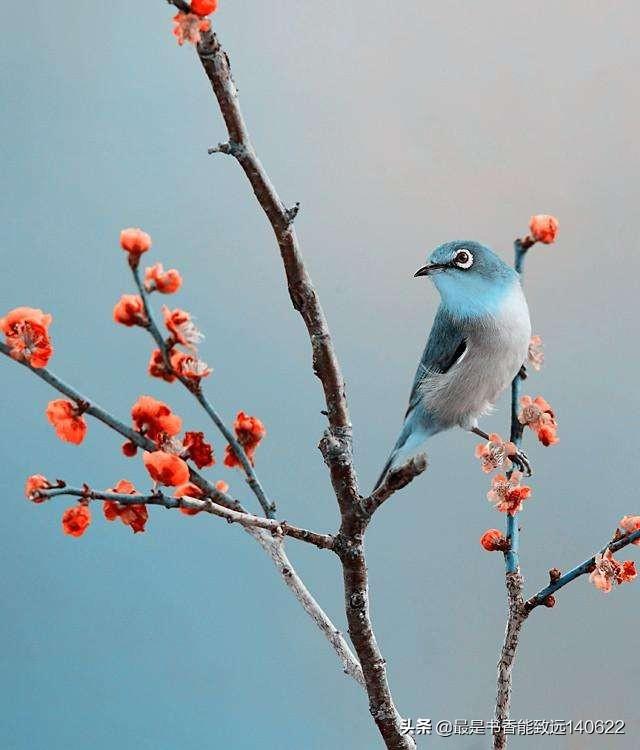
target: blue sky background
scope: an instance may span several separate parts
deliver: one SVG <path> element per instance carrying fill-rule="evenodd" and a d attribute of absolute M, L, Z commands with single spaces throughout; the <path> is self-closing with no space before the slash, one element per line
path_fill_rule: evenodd
<path fill-rule="evenodd" d="M 544 584 L 549 566 L 571 567 L 605 541 L 623 513 L 640 513 L 636 484 L 638 404 L 637 394 L 638 202 L 637 6 L 632 2 L 438 3 L 223 1 L 214 22 L 229 53 L 254 142 L 284 200 L 303 203 L 297 223 L 304 253 L 328 316 L 347 381 L 362 486 L 369 488 L 396 436 L 416 363 L 438 302 L 435 289 L 411 276 L 433 246 L 453 238 L 479 238 L 509 259 L 511 242 L 534 212 L 554 212 L 562 224 L 557 246 L 535 248 L 527 262 L 526 285 L 535 331 L 546 340 L 547 367 L 526 388 L 545 395 L 559 412 L 561 444 L 549 451 L 529 442 L 535 496 L 523 517 L 523 567 L 529 592 Z M 173 302 L 192 311 L 207 336 L 202 355 L 216 370 L 209 383 L 211 398 L 229 421 L 240 407 L 263 418 L 270 432 L 259 452 L 259 471 L 285 518 L 327 532 L 337 527 L 336 507 L 316 444 L 323 428 L 321 389 L 311 373 L 307 334 L 289 302 L 275 242 L 243 176 L 231 158 L 206 156 L 206 149 L 226 136 L 209 87 L 191 49 L 177 47 L 170 31 L 171 10 L 161 1 L 85 3 L 35 1 L 3 9 L 1 153 L 3 166 L 1 308 L 35 305 L 54 314 L 52 369 L 123 418 L 142 392 L 166 400 L 192 429 L 207 429 L 221 455 L 223 445 L 183 391 L 145 376 L 151 343 L 141 331 L 119 328 L 110 321 L 113 303 L 132 287 L 117 235 L 122 226 L 141 225 L 155 238 L 152 259 L 181 269 L 186 285 Z M 53 391 L 8 360 L 0 362 L 3 461 L 0 565 L 1 745 L 8 750 L 260 748 L 370 748 L 380 745 L 362 694 L 339 671 L 335 658 L 249 537 L 219 521 L 153 509 L 147 533 L 139 536 L 94 514 L 94 524 L 80 541 L 62 535 L 58 526 L 65 501 L 34 507 L 21 497 L 25 477 L 35 472 L 105 488 L 123 476 L 146 487 L 143 464 L 120 457 L 118 438 L 95 422 L 80 448 L 58 442 L 43 415 Z M 429 471 L 379 513 L 368 536 L 373 616 L 398 706 L 409 717 L 488 719 L 492 714 L 496 662 L 505 616 L 501 559 L 483 552 L 476 541 L 483 530 L 502 521 L 484 499 L 488 484 L 473 458 L 474 438 L 456 431 L 432 440 Z M 526 626 L 515 676 L 514 718 L 626 719 L 626 738 L 521 738 L 513 748 L 637 748 L 639 584 L 602 596 L 584 579 L 563 591 L 554 611 L 537 611 Z M 331 555 L 290 542 L 289 553 L 310 587 L 340 627 L 344 627 L 340 568 Z M 486 739 L 434 740 L 424 745 L 479 750 Z M 249 505 L 240 477 L 214 466 L 212 479 L 224 477 Z M 504 401 L 484 426 L 505 432 L 508 412 Z"/>

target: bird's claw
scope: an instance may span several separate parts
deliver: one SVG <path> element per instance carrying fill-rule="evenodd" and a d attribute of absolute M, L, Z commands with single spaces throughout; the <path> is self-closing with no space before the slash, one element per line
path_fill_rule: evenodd
<path fill-rule="evenodd" d="M 532 468 L 528 458 L 522 450 L 518 449 L 514 455 L 510 457 L 514 465 L 528 477 L 532 475 Z"/>

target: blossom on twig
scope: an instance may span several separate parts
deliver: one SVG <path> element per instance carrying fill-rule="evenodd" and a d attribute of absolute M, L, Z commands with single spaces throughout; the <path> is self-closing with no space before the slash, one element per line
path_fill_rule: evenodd
<path fill-rule="evenodd" d="M 619 561 L 615 559 L 609 548 L 607 548 L 604 553 L 600 553 L 595 556 L 595 566 L 589 577 L 590 582 L 598 589 L 604 593 L 610 593 L 613 582 L 620 584 L 634 580 L 637 575 L 634 562 L 630 560 L 624 561 Z"/>
<path fill-rule="evenodd" d="M 559 225 L 558 221 L 554 216 L 550 215 L 539 214 L 531 217 L 529 228 L 533 239 L 544 244 L 550 244 L 554 242 L 557 236 Z"/>
<path fill-rule="evenodd" d="M 202 378 L 207 377 L 211 374 L 212 368 L 207 365 L 207 363 L 199 359 L 196 355 L 183 352 L 178 350 L 174 350 L 171 355 L 170 360 L 172 369 L 180 375 L 198 383 Z"/>
<path fill-rule="evenodd" d="M 202 16 L 206 16 L 212 14 L 217 10 L 218 4 L 218 0 L 191 0 L 190 6 L 192 13 Z"/>
<path fill-rule="evenodd" d="M 234 430 L 238 441 L 244 450 L 247 457 L 252 465 L 254 464 L 256 450 L 261 441 L 266 436 L 266 430 L 261 420 L 256 417 L 250 416 L 241 410 L 237 415 L 234 424 Z M 230 468 L 242 466 L 241 460 L 237 457 L 231 445 L 227 445 L 225 449 L 224 464 Z"/>
<path fill-rule="evenodd" d="M 530 498 L 532 491 L 530 487 L 525 485 L 521 485 L 520 482 L 522 475 L 519 471 L 514 471 L 509 478 L 501 474 L 493 478 L 491 490 L 486 494 L 489 501 L 494 503 L 497 510 L 512 516 L 521 511 L 523 502 Z"/>
<path fill-rule="evenodd" d="M 40 490 L 49 489 L 52 485 L 47 478 L 42 475 L 37 474 L 29 476 L 25 484 L 25 495 L 28 500 L 38 504 L 45 501 L 46 497 L 40 494 Z"/>
<path fill-rule="evenodd" d="M 75 537 L 79 537 L 84 534 L 91 522 L 91 515 L 89 507 L 85 504 L 79 504 L 65 510 L 62 519 L 62 529 L 65 534 Z"/>
<path fill-rule="evenodd" d="M 539 440 L 543 445 L 548 446 L 559 442 L 557 435 L 557 422 L 553 410 L 543 397 L 538 396 L 534 399 L 527 395 L 520 398 L 521 410 L 518 416 L 518 420 L 522 425 L 527 426 L 535 432 Z"/>
<path fill-rule="evenodd" d="M 186 432 L 183 441 L 183 445 L 185 449 L 184 457 L 192 460 L 199 469 L 210 467 L 215 464 L 215 459 L 212 446 L 204 440 L 204 432 Z"/>
<path fill-rule="evenodd" d="M 487 551 L 506 551 L 508 548 L 508 541 L 502 532 L 497 529 L 489 529 L 484 532 L 480 539 L 481 546 Z"/>
<path fill-rule="evenodd" d="M 148 519 L 148 510 L 146 504 L 122 504 L 114 500 L 105 500 L 103 503 L 103 511 L 105 518 L 109 521 L 113 521 L 119 518 L 123 524 L 127 525 L 132 529 L 133 533 L 144 532 L 146 523 Z M 107 490 L 107 492 L 122 494 L 130 494 L 135 495 L 137 491 L 134 485 L 127 480 L 120 480 L 114 487 Z"/>
<path fill-rule="evenodd" d="M 139 295 L 131 294 L 124 294 L 116 304 L 113 310 L 113 320 L 117 323 L 129 327 L 136 326 L 148 326 L 148 321 L 144 309 L 143 301 Z"/>
<path fill-rule="evenodd" d="M 152 440 L 158 442 L 165 436 L 173 437 L 179 433 L 182 427 L 182 421 L 180 417 L 174 414 L 166 404 L 150 396 L 142 395 L 131 408 L 131 416 L 135 429 L 144 434 Z"/>
<path fill-rule="evenodd" d="M 503 441 L 500 435 L 496 433 L 490 433 L 488 442 L 479 444 L 475 450 L 475 455 L 481 462 L 482 472 L 489 473 L 503 466 L 505 470 L 511 469 L 512 463 L 509 457 L 515 455 L 517 451 L 515 444 L 507 441 Z"/>
<path fill-rule="evenodd" d="M 120 234 L 120 242 L 121 248 L 131 256 L 137 259 L 151 248 L 152 242 L 150 235 L 139 228 L 130 227 L 122 230 Z"/>
<path fill-rule="evenodd" d="M 48 330 L 53 317 L 39 309 L 27 307 L 18 307 L 8 312 L 4 317 L 0 318 L 0 329 L 4 333 L 6 342 L 10 350 L 11 357 L 19 361 L 27 362 L 30 366 L 38 369 L 46 367 L 53 353 L 53 349 Z"/>
<path fill-rule="evenodd" d="M 162 310 L 165 325 L 174 338 L 175 342 L 191 348 L 196 347 L 204 339 L 203 335 L 195 325 L 189 313 L 180 309 L 169 310 L 165 305 Z"/>
<path fill-rule="evenodd" d="M 54 428 L 58 437 L 63 441 L 74 444 L 79 444 L 83 441 L 87 431 L 87 424 L 77 405 L 69 401 L 62 399 L 57 399 L 49 402 L 45 413 L 48 420 Z"/>
<path fill-rule="evenodd" d="M 176 486 L 187 483 L 189 476 L 189 469 L 185 461 L 175 454 L 169 453 L 160 450 L 152 452 L 144 452 L 143 459 L 144 464 L 151 477 L 156 483 L 167 486 Z"/>
<path fill-rule="evenodd" d="M 175 269 L 170 269 L 165 272 L 162 263 L 158 263 L 145 269 L 145 287 L 148 292 L 156 290 L 163 294 L 169 294 L 177 292 L 182 287 L 182 278 L 179 272 Z"/>

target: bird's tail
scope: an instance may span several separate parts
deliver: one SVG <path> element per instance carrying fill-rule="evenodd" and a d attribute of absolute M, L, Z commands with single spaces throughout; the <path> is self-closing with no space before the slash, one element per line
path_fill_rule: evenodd
<path fill-rule="evenodd" d="M 391 453 L 388 458 L 374 488 L 373 492 L 379 488 L 389 471 L 399 467 L 406 463 L 412 458 L 420 454 L 428 437 L 436 431 L 427 423 L 418 419 L 414 411 L 406 419 L 399 437 Z"/>

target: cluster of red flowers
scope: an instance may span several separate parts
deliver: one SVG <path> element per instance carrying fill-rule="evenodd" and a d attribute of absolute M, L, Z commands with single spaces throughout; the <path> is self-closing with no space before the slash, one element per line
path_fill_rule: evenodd
<path fill-rule="evenodd" d="M 259 444 L 266 434 L 266 430 L 261 420 L 256 417 L 247 415 L 244 411 L 240 411 L 237 415 L 234 424 L 234 429 L 238 442 L 244 450 L 252 466 L 255 460 L 255 452 Z M 225 447 L 224 464 L 230 468 L 243 466 L 230 444 Z"/>
<path fill-rule="evenodd" d="M 557 423 L 554 412 L 552 408 L 543 397 L 538 396 L 534 399 L 527 395 L 521 398 L 520 403 L 522 408 L 517 418 L 521 424 L 528 427 L 537 434 L 538 439 L 543 445 L 548 446 L 556 444 L 560 440 L 557 436 Z"/>
<path fill-rule="evenodd" d="M 52 315 L 44 314 L 42 310 L 28 307 L 18 307 L 8 312 L 4 317 L 0 318 L 0 329 L 4 335 L 12 357 L 18 361 L 22 361 L 37 369 L 46 367 L 53 353 L 53 348 L 49 335 L 49 329 L 52 319 Z"/>
<path fill-rule="evenodd" d="M 179 45 L 183 45 L 186 41 L 195 45 L 200 42 L 202 33 L 210 30 L 211 26 L 211 22 L 205 17 L 212 14 L 217 10 L 218 4 L 218 0 L 192 0 L 190 6 L 190 13 L 186 13 L 179 11 L 173 18 L 174 27 L 173 32 L 177 39 Z"/>

